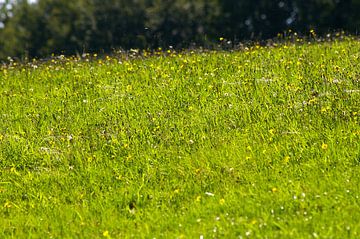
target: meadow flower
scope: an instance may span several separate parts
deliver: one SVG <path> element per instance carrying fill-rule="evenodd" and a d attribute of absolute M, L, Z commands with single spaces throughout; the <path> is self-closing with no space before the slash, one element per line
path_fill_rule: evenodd
<path fill-rule="evenodd" d="M 315 104 L 317 102 L 317 98 L 313 98 L 309 100 L 308 103 L 309 104 Z"/>
<path fill-rule="evenodd" d="M 329 106 L 325 106 L 327 107 L 322 107 L 321 110 L 322 114 L 323 113 L 327 112 L 331 110 L 331 107 Z"/>
<path fill-rule="evenodd" d="M 110 237 L 109 233 L 110 232 L 106 230 L 106 231 L 103 232 L 103 236 L 109 238 Z"/>
<path fill-rule="evenodd" d="M 360 93 L 360 90 L 354 89 L 348 89 L 343 91 L 346 91 L 344 92 L 349 94 L 354 93 Z"/>
<path fill-rule="evenodd" d="M 328 144 L 324 143 L 321 145 L 321 147 L 323 150 L 327 150 L 328 148 Z"/>
<path fill-rule="evenodd" d="M 205 195 L 213 197 L 216 195 L 210 192 L 205 192 Z"/>
<path fill-rule="evenodd" d="M 270 129 L 269 132 L 271 135 L 274 135 L 276 131 L 275 129 Z"/>

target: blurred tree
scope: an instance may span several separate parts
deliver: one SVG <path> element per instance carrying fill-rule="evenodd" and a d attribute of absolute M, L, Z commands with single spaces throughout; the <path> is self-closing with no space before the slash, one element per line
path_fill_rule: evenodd
<path fill-rule="evenodd" d="M 191 43 L 196 43 L 203 44 L 207 42 L 207 36 L 213 36 L 217 32 L 214 27 L 216 18 L 220 15 L 220 10 L 218 6 L 218 1 L 214 0 L 200 0 L 196 1 L 178 0 L 177 1 L 171 0 L 154 0 L 147 10 L 147 19 L 146 23 L 155 45 L 158 46 L 168 46 L 170 45 L 178 47 L 182 47 L 187 46 Z"/>
<path fill-rule="evenodd" d="M 218 29 L 222 26 L 224 36 L 227 38 L 240 40 L 245 38 L 249 39 L 274 37 L 277 33 L 281 32 L 290 27 L 294 19 L 294 10 L 293 1 L 289 0 L 280 1 L 272 0 L 252 1 L 230 0 L 220 0 L 222 14 L 220 17 Z"/>
<path fill-rule="evenodd" d="M 79 0 L 75 1 L 69 0 L 39 0 L 37 4 L 32 7 L 35 16 L 32 25 L 27 27 L 32 28 L 30 39 L 32 45 L 29 49 L 29 54 L 32 56 L 40 55 L 41 56 L 48 55 L 52 53 L 58 54 L 63 53 L 73 53 L 81 51 L 86 48 L 87 42 L 92 38 L 92 32 L 91 30 L 95 28 L 95 23 L 91 12 L 87 0 Z"/>
<path fill-rule="evenodd" d="M 30 4 L 26 0 L 22 1 L 17 1 L 12 12 L 12 17 L 8 18 L 1 32 L 0 39 L 1 46 L 0 51 L 2 55 L 22 56 L 26 55 L 31 57 L 38 56 L 46 56 L 52 53 L 59 54 L 63 52 L 70 53 L 74 53 L 82 49 L 91 36 L 91 32 L 87 32 L 92 26 L 92 16 L 86 8 L 89 5 L 83 0 L 72 1 L 70 0 L 39 0 L 37 4 Z"/>
<path fill-rule="evenodd" d="M 296 0 L 294 2 L 295 8 L 297 15 L 295 27 L 301 31 L 309 30 L 310 28 L 314 28 L 320 33 L 325 33 L 331 30 L 340 29 L 346 27 L 350 11 L 351 11 L 351 0 L 322 0 L 308 1 Z"/>
<path fill-rule="evenodd" d="M 259 39 L 270 38 L 287 29 L 304 32 L 314 28 L 318 33 L 326 33 L 334 29 L 342 29 L 357 33 L 360 26 L 360 0 L 314 0 L 310 1 L 298 0 L 199 0 L 195 1 L 185 0 L 79 0 L 39 0 L 31 5 L 25 0 L 4 0 L 0 5 L 0 60 L 10 56 L 38 56 L 42 57 L 52 54 L 72 54 L 93 51 L 110 51 L 115 48 L 131 48 L 180 47 L 187 47 L 192 45 L 203 46 L 216 42 L 220 36 L 236 42 L 246 39 Z"/>
<path fill-rule="evenodd" d="M 94 50 L 101 48 L 106 51 L 110 50 L 112 48 L 116 48 L 121 47 L 125 48 L 138 47 L 145 47 L 147 43 L 145 25 L 145 20 L 146 16 L 145 11 L 148 1 L 144 0 L 135 0 L 131 1 L 125 0 L 109 0 L 105 1 L 99 0 L 90 0 L 89 3 L 95 24 L 91 36 L 93 36 L 89 40 L 90 48 Z"/>
<path fill-rule="evenodd" d="M 26 27 L 27 24 L 31 24 L 32 17 L 33 15 L 27 1 L 19 1 L 21 0 L 15 2 L 11 1 L 6 1 L 2 7 L 1 12 L 1 21 L 3 26 L 0 30 L 0 59 L 4 59 L 8 56 L 27 56 L 27 47 L 31 44 L 28 40 L 32 30 Z"/>

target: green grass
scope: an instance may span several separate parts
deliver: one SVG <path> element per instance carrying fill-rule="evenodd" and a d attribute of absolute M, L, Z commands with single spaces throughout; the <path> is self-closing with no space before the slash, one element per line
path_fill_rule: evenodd
<path fill-rule="evenodd" d="M 321 238 L 360 238 L 360 120 L 360 41 L 348 39 L 329 43 L 296 45 L 286 44 L 276 47 L 258 47 L 232 52 L 208 52 L 159 54 L 146 58 L 109 57 L 99 60 L 56 59 L 51 62 L 2 66 L 0 77 L 0 238 L 202 238 Z"/>

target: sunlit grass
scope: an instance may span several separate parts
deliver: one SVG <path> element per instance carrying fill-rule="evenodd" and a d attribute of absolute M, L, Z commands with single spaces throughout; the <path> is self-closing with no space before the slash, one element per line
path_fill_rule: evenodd
<path fill-rule="evenodd" d="M 27 64 L 12 63 L 1 68 L 0 75 L 0 238 L 202 238 L 358 238 L 360 233 L 360 208 L 359 203 L 360 179 L 360 43 L 356 40 L 348 39 L 329 43 L 304 45 L 283 44 L 274 48 L 257 46 L 233 52 L 211 51 L 178 53 L 171 51 L 143 58 L 126 55 L 100 57 L 96 55 L 84 55 L 82 59 L 59 57 L 46 62 L 35 61 Z"/>

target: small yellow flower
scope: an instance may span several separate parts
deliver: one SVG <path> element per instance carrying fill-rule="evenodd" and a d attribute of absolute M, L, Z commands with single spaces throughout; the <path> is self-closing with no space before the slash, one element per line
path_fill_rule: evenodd
<path fill-rule="evenodd" d="M 327 107 L 322 107 L 321 110 L 322 114 L 323 113 L 327 112 L 331 110 L 331 107 L 329 106 L 325 106 Z"/>
<path fill-rule="evenodd" d="M 201 195 L 197 196 L 195 200 L 196 202 L 200 202 L 201 200 L 201 196 L 199 196 Z"/>
<path fill-rule="evenodd" d="M 12 206 L 10 202 L 5 202 L 4 207 L 5 208 L 11 208 Z"/>
<path fill-rule="evenodd" d="M 290 159 L 290 157 L 288 156 L 286 156 L 283 161 L 285 162 L 283 163 L 288 163 Z"/>
<path fill-rule="evenodd" d="M 223 198 L 219 200 L 219 204 L 222 205 L 226 204 L 225 203 L 225 199 Z"/>
<path fill-rule="evenodd" d="M 323 150 L 327 150 L 328 148 L 328 144 L 324 143 L 321 145 L 321 147 Z"/>
<path fill-rule="evenodd" d="M 275 187 L 274 187 L 270 190 L 274 193 L 278 191 L 279 190 Z"/>
<path fill-rule="evenodd" d="M 308 104 L 315 104 L 317 101 L 317 99 L 315 98 L 311 99 L 308 101 Z"/>
<path fill-rule="evenodd" d="M 103 232 L 103 236 L 109 238 L 110 237 L 109 233 L 110 232 L 106 230 L 106 231 Z"/>
<path fill-rule="evenodd" d="M 225 39 L 222 37 L 220 37 L 219 40 L 222 41 Z"/>

